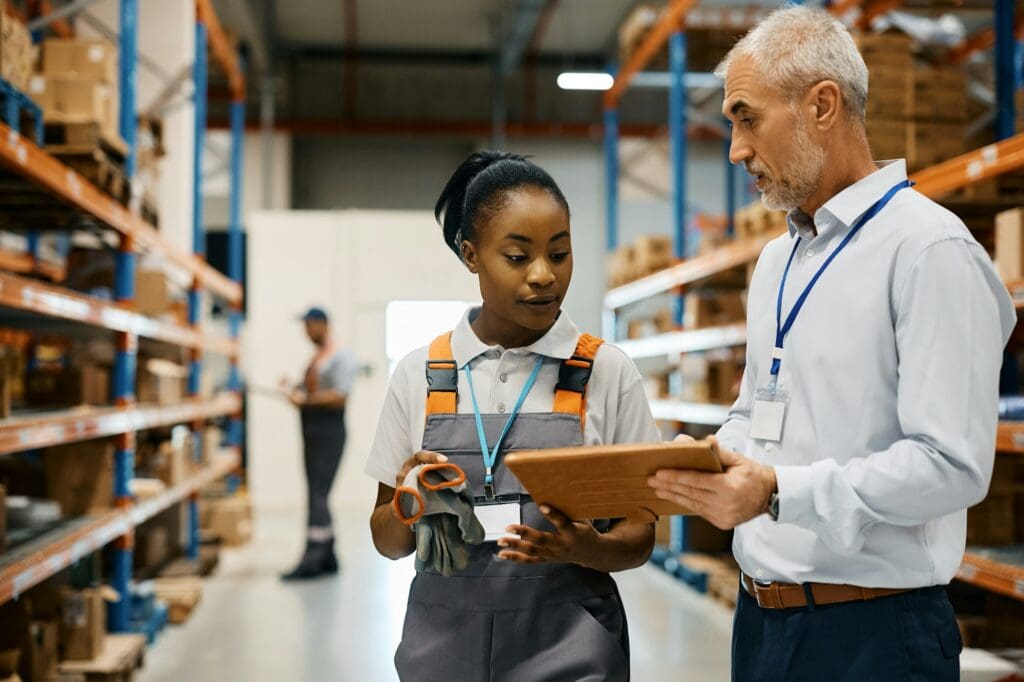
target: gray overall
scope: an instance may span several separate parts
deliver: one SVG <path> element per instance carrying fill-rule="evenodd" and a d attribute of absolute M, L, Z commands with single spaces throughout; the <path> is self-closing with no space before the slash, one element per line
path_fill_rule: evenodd
<path fill-rule="evenodd" d="M 520 564 L 496 559 L 497 544 L 489 543 L 471 547 L 470 565 L 450 578 L 424 572 L 417 573 L 411 587 L 402 639 L 394 660 L 402 682 L 615 682 L 629 679 L 628 633 L 625 615 L 614 580 L 607 574 L 570 564 Z M 505 440 L 495 468 L 495 494 L 526 494 L 519 481 L 501 464 L 506 451 L 582 445 L 581 417 L 570 414 L 519 414 Z M 484 465 L 473 414 L 434 414 L 427 416 L 422 449 L 443 453 L 465 471 L 476 496 L 483 496 Z M 547 532 L 554 529 L 526 496 L 521 501 L 522 523 Z M 508 415 L 490 414 L 482 415 L 489 443 L 496 442 Z"/>

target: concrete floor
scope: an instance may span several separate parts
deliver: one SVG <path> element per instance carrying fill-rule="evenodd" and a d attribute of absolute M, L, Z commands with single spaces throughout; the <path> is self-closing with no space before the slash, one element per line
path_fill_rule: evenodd
<path fill-rule="evenodd" d="M 299 556 L 301 519 L 300 513 L 258 513 L 254 543 L 242 549 L 224 551 L 218 573 L 207 582 L 203 600 L 186 625 L 168 628 L 147 655 L 146 666 L 136 678 L 140 682 L 224 682 L 335 681 L 388 682 L 396 679 L 391 660 L 399 639 L 409 583 L 414 572 L 411 559 L 395 563 L 379 557 L 372 548 L 364 511 L 340 512 L 342 574 L 338 577 L 299 585 L 283 585 L 276 577 Z M 629 617 L 634 681 L 714 682 L 728 679 L 731 613 L 652 568 L 645 568 L 618 576 Z"/>

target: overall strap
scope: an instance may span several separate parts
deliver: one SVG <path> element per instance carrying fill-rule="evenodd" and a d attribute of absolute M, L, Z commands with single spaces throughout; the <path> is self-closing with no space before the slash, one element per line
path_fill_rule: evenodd
<path fill-rule="evenodd" d="M 559 379 L 555 389 L 553 413 L 579 415 L 581 427 L 585 424 L 586 400 L 586 388 L 591 375 L 595 356 L 600 346 L 605 342 L 601 339 L 585 333 L 580 335 L 573 355 L 562 362 L 559 372 Z"/>
<path fill-rule="evenodd" d="M 458 369 L 454 359 L 451 344 L 452 332 L 447 332 L 434 340 L 430 345 L 425 369 L 427 385 L 426 417 L 436 414 L 456 414 L 457 406 Z"/>

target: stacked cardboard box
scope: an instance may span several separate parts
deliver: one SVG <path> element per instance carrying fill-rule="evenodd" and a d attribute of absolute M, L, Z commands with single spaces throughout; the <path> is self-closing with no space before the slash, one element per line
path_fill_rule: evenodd
<path fill-rule="evenodd" d="M 995 259 L 997 270 L 1004 281 L 1012 281 L 1024 279 L 1024 209 L 1017 208 L 1000 213 L 996 216 Z"/>
<path fill-rule="evenodd" d="M 913 172 L 936 164 L 963 153 L 966 149 L 967 93 L 965 72 L 959 67 L 915 66 L 911 38 L 897 33 L 880 34 L 858 34 L 855 39 L 868 68 L 869 84 L 866 121 L 868 137 L 875 159 L 907 158 L 908 171 Z"/>
<path fill-rule="evenodd" d="M 734 217 L 735 235 L 740 239 L 752 237 L 761 234 L 772 232 L 780 232 L 786 229 L 786 212 L 769 210 L 758 200 L 738 210 Z"/>
<path fill-rule="evenodd" d="M 109 510 L 113 504 L 114 440 L 104 439 L 51 447 L 42 451 L 42 458 L 46 481 L 46 491 L 49 498 L 58 502 L 65 517 L 73 517 Z"/>
<path fill-rule="evenodd" d="M 0 77 L 24 93 L 28 88 L 32 73 L 32 68 L 35 61 L 36 50 L 33 46 L 31 35 L 24 23 L 6 12 L 6 2 L 0 1 Z"/>
<path fill-rule="evenodd" d="M 615 250 L 609 258 L 609 287 L 620 286 L 671 266 L 673 261 L 672 238 L 661 235 L 643 235 L 637 238 L 635 244 L 621 247 Z"/>
<path fill-rule="evenodd" d="M 252 531 L 251 509 L 247 495 L 237 495 L 207 498 L 202 499 L 201 513 L 201 526 L 205 534 L 228 546 L 237 546 L 245 544 L 250 540 Z"/>
<path fill-rule="evenodd" d="M 119 140 L 117 106 L 117 54 L 115 46 L 108 41 L 100 39 L 81 39 L 49 38 L 43 43 L 42 58 L 42 73 L 32 79 L 30 93 L 44 111 L 44 118 L 50 123 L 86 123 L 97 124 L 105 136 Z"/>
<path fill-rule="evenodd" d="M 855 35 L 855 40 L 868 68 L 869 80 L 866 120 L 868 137 L 875 159 L 903 158 L 906 153 L 905 125 L 909 117 L 908 92 L 912 87 L 913 62 L 911 39 L 901 34 L 868 34 L 863 33 Z"/>

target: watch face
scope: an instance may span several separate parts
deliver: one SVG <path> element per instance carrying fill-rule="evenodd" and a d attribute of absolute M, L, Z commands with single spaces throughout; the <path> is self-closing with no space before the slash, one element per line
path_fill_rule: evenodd
<path fill-rule="evenodd" d="M 777 493 L 773 493 L 770 499 L 769 508 L 769 514 L 773 520 L 778 520 L 779 512 L 779 497 Z"/>

